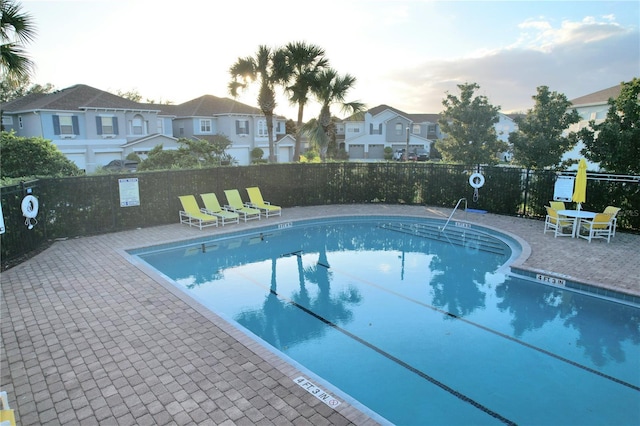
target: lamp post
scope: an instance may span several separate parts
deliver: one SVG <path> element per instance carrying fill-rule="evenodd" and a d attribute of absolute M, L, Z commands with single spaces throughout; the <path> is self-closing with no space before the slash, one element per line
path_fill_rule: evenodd
<path fill-rule="evenodd" d="M 408 161 L 409 146 L 410 132 L 410 128 L 411 127 L 407 126 L 406 131 L 406 142 L 405 157 L 405 161 Z"/>

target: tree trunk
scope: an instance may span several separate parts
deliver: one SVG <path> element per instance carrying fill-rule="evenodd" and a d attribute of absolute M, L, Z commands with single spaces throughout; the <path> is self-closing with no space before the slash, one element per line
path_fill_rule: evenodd
<path fill-rule="evenodd" d="M 267 122 L 267 129 L 269 145 L 269 163 L 277 163 L 277 156 L 275 152 L 275 147 L 273 131 L 273 113 L 265 114 Z"/>
<path fill-rule="evenodd" d="M 293 161 L 295 162 L 299 161 L 301 152 L 301 142 L 302 136 L 301 131 L 303 119 L 303 113 L 304 105 L 299 103 L 298 112 L 297 123 L 295 143 L 294 150 Z"/>

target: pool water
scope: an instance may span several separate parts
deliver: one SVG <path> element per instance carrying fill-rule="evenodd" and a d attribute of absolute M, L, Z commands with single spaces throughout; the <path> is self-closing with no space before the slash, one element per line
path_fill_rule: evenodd
<path fill-rule="evenodd" d="M 438 226 L 415 218 L 383 218 L 358 218 L 287 224 L 245 234 L 142 250 L 134 253 L 206 307 L 249 331 L 335 387 L 337 392 L 350 396 L 393 424 L 406 425 L 530 424 L 535 425 L 640 425 L 640 308 L 507 275 L 505 266 L 520 250 L 513 240 L 470 224 L 443 234 L 433 231 Z"/>

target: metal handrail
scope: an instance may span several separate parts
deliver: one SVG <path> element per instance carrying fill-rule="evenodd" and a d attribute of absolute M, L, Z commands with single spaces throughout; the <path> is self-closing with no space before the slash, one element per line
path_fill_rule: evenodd
<path fill-rule="evenodd" d="M 452 218 L 457 209 L 462 201 L 464 201 L 465 207 L 465 219 L 466 221 L 467 205 L 467 200 L 466 198 L 462 198 L 458 200 L 458 201 L 452 212 L 447 220 L 445 224 L 440 230 L 442 233 Z"/>

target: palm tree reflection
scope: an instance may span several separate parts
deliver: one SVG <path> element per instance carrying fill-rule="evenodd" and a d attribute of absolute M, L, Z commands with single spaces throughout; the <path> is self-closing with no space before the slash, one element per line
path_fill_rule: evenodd
<path fill-rule="evenodd" d="M 320 238 L 318 261 L 307 267 L 303 267 L 303 256 L 301 252 L 296 254 L 299 284 L 299 288 L 290 295 L 278 295 L 277 262 L 279 257 L 272 257 L 271 280 L 270 289 L 261 308 L 245 310 L 235 317 L 236 321 L 280 350 L 284 350 L 298 343 L 323 336 L 329 329 L 326 324 L 344 325 L 352 320 L 353 314 L 347 305 L 357 305 L 362 301 L 362 297 L 357 289 L 353 287 L 333 295 L 331 289 L 332 274 L 328 260 L 326 244 L 326 233 L 324 238 Z M 309 283 L 317 285 L 318 290 L 312 297 L 307 287 Z M 312 258 L 313 254 L 305 253 L 305 258 Z"/>

